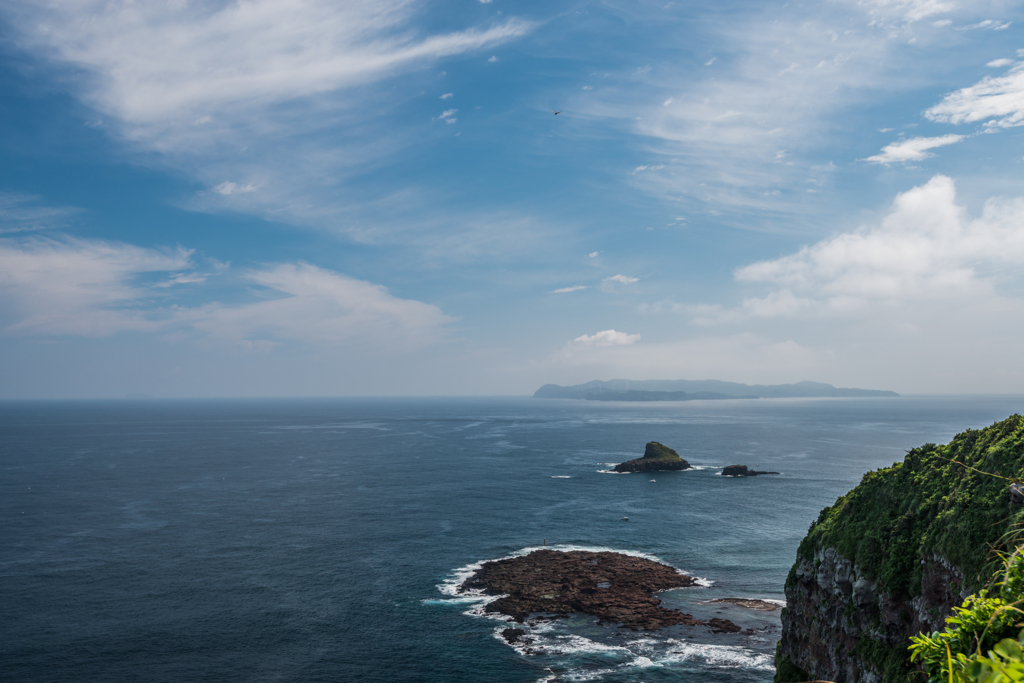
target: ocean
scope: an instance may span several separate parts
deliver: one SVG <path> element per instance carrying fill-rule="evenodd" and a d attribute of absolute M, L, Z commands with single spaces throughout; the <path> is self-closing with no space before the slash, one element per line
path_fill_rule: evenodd
<path fill-rule="evenodd" d="M 943 443 L 965 428 L 981 428 L 1024 408 L 1024 397 L 907 397 L 891 399 L 776 399 L 644 404 L 519 398 L 0 402 L 0 680 L 44 682 L 419 681 L 427 682 L 644 681 L 771 681 L 780 611 L 757 611 L 710 601 L 721 597 L 784 601 L 783 585 L 800 540 L 819 511 L 859 482 L 864 473 L 903 459 L 904 451 L 927 442 Z M 751 632 L 713 635 L 706 628 L 678 626 L 651 633 L 599 624 L 588 615 L 529 623 L 531 654 L 507 644 L 499 635 L 508 624 L 483 612 L 484 601 L 453 589 L 478 563 L 542 548 L 605 549 L 651 556 L 701 580 L 701 586 L 659 593 L 665 604 L 702 618 L 725 616 Z M 696 468 L 686 472 L 610 474 L 610 464 L 641 456 L 652 439 L 675 449 Z M 735 463 L 780 475 L 726 479 L 719 469 Z"/>

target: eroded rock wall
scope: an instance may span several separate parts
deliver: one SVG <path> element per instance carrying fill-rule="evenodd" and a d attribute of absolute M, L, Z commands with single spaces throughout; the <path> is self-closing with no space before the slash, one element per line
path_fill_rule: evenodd
<path fill-rule="evenodd" d="M 884 591 L 851 561 L 843 558 L 832 547 L 816 550 L 812 560 L 801 558 L 794 567 L 786 586 L 787 607 L 782 616 L 783 628 L 779 654 L 812 678 L 840 683 L 890 683 L 894 670 L 910 669 L 908 648 L 910 635 L 942 629 L 945 617 L 968 596 L 961 571 L 936 554 L 922 560 L 921 594 L 912 598 L 895 598 Z"/>

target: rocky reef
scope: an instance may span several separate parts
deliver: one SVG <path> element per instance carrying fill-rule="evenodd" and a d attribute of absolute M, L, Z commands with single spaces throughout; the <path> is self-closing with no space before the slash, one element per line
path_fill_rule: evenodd
<path fill-rule="evenodd" d="M 927 445 L 909 451 L 903 462 L 865 475 L 860 484 L 819 515 L 802 542 L 786 583 L 787 606 L 782 613 L 783 632 L 776 653 L 776 682 L 827 680 L 839 683 L 925 680 L 909 659 L 910 636 L 942 629 L 945 617 L 970 594 L 987 585 L 999 563 L 993 552 L 1019 542 L 1024 513 L 1020 507 L 1010 505 L 1007 490 L 1011 479 L 1024 479 L 1024 419 L 1017 414 L 988 428 L 960 433 L 946 446 Z"/>
<path fill-rule="evenodd" d="M 618 464 L 614 468 L 614 472 L 638 472 L 684 470 L 692 468 L 688 462 L 680 457 L 676 451 L 657 442 L 649 442 L 642 457 Z"/>
<path fill-rule="evenodd" d="M 504 596 L 487 605 L 487 611 L 505 614 L 520 623 L 534 612 L 563 616 L 576 611 L 596 616 L 603 622 L 616 622 L 627 628 L 654 630 L 677 624 L 708 627 L 714 632 L 739 632 L 740 628 L 729 620 L 716 618 L 704 622 L 680 611 L 660 607 L 661 601 L 652 595 L 656 591 L 696 585 L 696 581 L 667 565 L 643 558 L 613 552 L 559 551 L 542 549 L 534 551 L 525 556 L 487 562 L 461 585 L 460 592 L 476 589 L 488 594 Z M 510 643 L 521 635 L 518 629 L 507 629 L 503 635 Z"/>
<path fill-rule="evenodd" d="M 732 465 L 724 468 L 721 476 L 746 476 L 769 475 L 776 475 L 780 472 L 760 471 L 751 470 L 745 465 Z"/>

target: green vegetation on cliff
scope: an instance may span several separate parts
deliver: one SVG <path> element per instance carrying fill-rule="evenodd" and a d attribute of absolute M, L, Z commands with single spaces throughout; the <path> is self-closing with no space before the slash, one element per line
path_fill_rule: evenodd
<path fill-rule="evenodd" d="M 1024 506 L 1010 504 L 1009 485 L 1024 480 L 1024 417 L 1014 415 L 985 429 L 964 431 L 946 445 L 927 444 L 908 452 L 903 462 L 866 474 L 859 485 L 821 512 L 801 543 L 786 585 L 788 608 L 783 615 L 783 632 L 777 656 L 776 681 L 798 681 L 813 677 L 851 683 L 862 680 L 901 681 L 912 680 L 994 682 L 1008 680 L 991 673 L 1014 663 L 1024 641 L 1019 640 L 1024 616 L 1013 604 L 1020 596 L 1020 586 L 1000 588 L 998 595 L 991 592 L 1002 576 L 1009 576 L 1007 558 L 1014 557 L 1024 533 Z M 914 651 L 928 673 L 923 677 L 910 659 L 911 638 L 916 643 Z M 952 611 L 944 631 L 932 633 Z M 950 663 L 956 673 L 970 676 L 949 678 Z"/>
<path fill-rule="evenodd" d="M 642 457 L 646 459 L 662 460 L 667 461 L 681 461 L 682 459 L 674 449 L 669 448 L 658 442 L 652 442 L 646 444 L 644 455 Z"/>
<path fill-rule="evenodd" d="M 967 430 L 942 447 L 930 443 L 910 451 L 903 462 L 865 475 L 860 485 L 822 511 L 800 546 L 799 555 L 812 560 L 815 548 L 833 547 L 872 578 L 893 597 L 910 597 L 920 593 L 922 557 L 937 554 L 963 571 L 966 587 L 974 591 L 986 584 L 998 567 L 991 551 L 1004 548 L 1002 539 L 1024 519 L 1024 507 L 1008 508 L 1008 480 L 1024 478 L 1024 418 L 1016 414 L 983 430 Z"/>

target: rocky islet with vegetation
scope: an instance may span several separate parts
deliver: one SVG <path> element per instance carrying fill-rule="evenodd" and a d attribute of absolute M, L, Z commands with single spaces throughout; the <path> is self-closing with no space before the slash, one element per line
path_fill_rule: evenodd
<path fill-rule="evenodd" d="M 676 451 L 658 442 L 651 442 L 646 444 L 644 456 L 615 465 L 614 471 L 619 473 L 634 472 L 667 471 L 674 471 L 691 469 L 691 465 L 685 460 L 680 457 Z"/>

